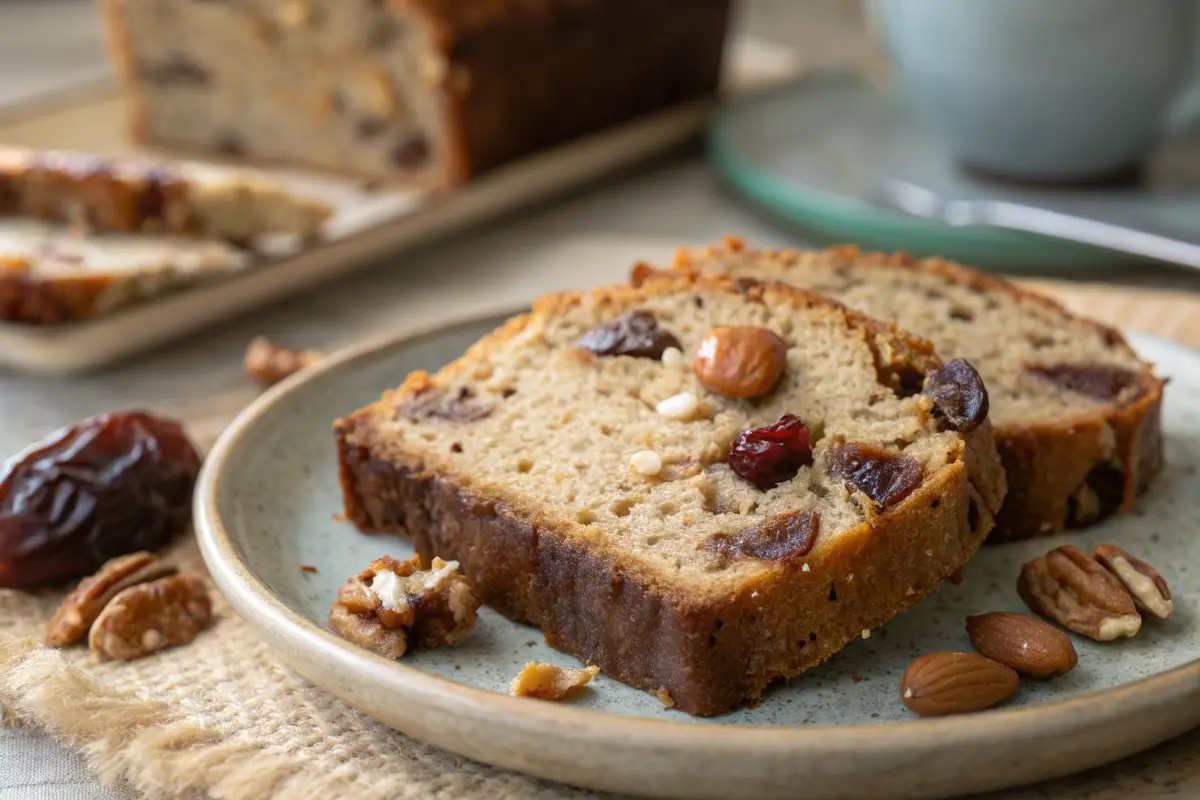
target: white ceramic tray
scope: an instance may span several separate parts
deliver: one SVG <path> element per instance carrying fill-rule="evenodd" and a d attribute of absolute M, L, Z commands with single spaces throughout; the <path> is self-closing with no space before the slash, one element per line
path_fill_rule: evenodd
<path fill-rule="evenodd" d="M 709 100 L 677 107 L 515 162 L 445 195 L 364 191 L 360 182 L 286 170 L 270 171 L 282 181 L 327 200 L 337 209 L 318 243 L 286 258 L 261 258 L 253 267 L 220 280 L 175 291 L 96 319 L 53 326 L 0 324 L 0 366 L 41 374 L 65 374 L 100 367 L 219 321 L 367 266 L 378 258 L 472 225 L 611 173 L 690 138 L 701 130 L 715 105 Z M 106 81 L 0 111 L 0 143 L 120 155 L 135 152 L 123 133 L 123 108 L 115 87 Z M 728 51 L 725 95 L 753 92 L 795 76 L 799 67 L 794 51 L 753 38 L 734 38 Z"/>

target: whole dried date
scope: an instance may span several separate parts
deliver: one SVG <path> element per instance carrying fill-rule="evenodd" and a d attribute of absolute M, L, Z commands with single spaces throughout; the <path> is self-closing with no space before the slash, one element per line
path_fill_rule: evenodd
<path fill-rule="evenodd" d="M 178 423 L 143 411 L 98 415 L 61 430 L 11 459 L 0 473 L 0 588 L 30 588 L 59 582 L 94 572 L 111 558 L 131 552 L 157 549 L 186 527 L 190 518 L 192 490 L 200 467 L 200 457 Z"/>

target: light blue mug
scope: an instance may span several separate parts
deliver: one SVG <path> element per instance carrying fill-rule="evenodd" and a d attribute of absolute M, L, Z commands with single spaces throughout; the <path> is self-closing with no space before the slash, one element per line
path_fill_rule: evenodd
<path fill-rule="evenodd" d="M 1188 91 L 1189 77 L 1199 77 L 1196 42 L 1200 37 L 1198 0 L 876 0 L 868 6 L 916 107 L 963 164 L 1006 178 L 1051 182 L 1090 181 L 1136 168 L 1170 126 L 1191 115 L 1200 101 L 1200 80 Z"/>

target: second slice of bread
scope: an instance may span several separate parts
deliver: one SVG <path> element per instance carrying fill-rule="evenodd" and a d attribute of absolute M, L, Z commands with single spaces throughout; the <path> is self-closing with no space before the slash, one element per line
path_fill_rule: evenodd
<path fill-rule="evenodd" d="M 731 237 L 718 245 L 678 254 L 675 270 L 779 281 L 817 290 L 876 317 L 892 320 L 931 341 L 944 359 L 965 358 L 980 372 L 989 390 L 992 422 L 1008 479 L 1008 495 L 990 540 L 1018 539 L 1047 535 L 1094 522 L 1114 512 L 1127 511 L 1162 468 L 1161 404 L 1164 381 L 1156 377 L 1152 366 L 1139 358 L 1117 330 L 1072 314 L 1054 301 L 977 270 L 938 259 L 917 260 L 901 254 L 862 253 L 852 246 L 812 252 L 756 250 Z"/>
<path fill-rule="evenodd" d="M 983 541 L 1001 501 L 1005 483 L 987 421 L 967 434 L 943 428 L 930 398 L 918 393 L 922 378 L 943 366 L 928 344 L 807 291 L 719 278 L 678 277 L 637 288 L 619 287 L 543 298 L 529 315 L 515 318 L 436 374 L 413 373 L 399 389 L 335 424 L 347 516 L 364 530 L 406 532 L 423 556 L 458 559 L 481 599 L 511 618 L 540 625 L 548 642 L 638 688 L 668 692 L 677 707 L 692 714 L 716 715 L 760 694 L 772 680 L 801 673 L 930 592 L 962 566 Z M 765 327 L 786 344 L 786 367 L 773 391 L 756 399 L 734 401 L 707 391 L 690 368 L 693 355 L 713 328 L 731 325 Z M 765 491 L 734 472 L 728 462 L 731 441 L 744 431 L 774 423 L 786 413 L 801 417 L 813 438 L 813 462 Z M 831 467 L 837 450 L 848 444 L 879 448 L 917 471 L 919 485 L 896 503 L 878 502 Z M 600 354 L 579 346 L 581 335 L 636 311 L 648 315 L 679 344 L 657 357 Z M 687 415 L 662 401 L 683 396 L 697 401 Z M 801 520 L 815 537 L 788 540 Z"/>

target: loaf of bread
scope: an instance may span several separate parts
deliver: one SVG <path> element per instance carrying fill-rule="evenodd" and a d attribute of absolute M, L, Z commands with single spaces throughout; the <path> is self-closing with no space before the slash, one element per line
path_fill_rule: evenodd
<path fill-rule="evenodd" d="M 421 556 L 458 559 L 476 594 L 507 617 L 540 625 L 548 642 L 636 687 L 669 695 L 678 708 L 695 715 L 721 714 L 760 694 L 769 683 L 811 667 L 933 590 L 962 566 L 982 542 L 1003 499 L 1004 479 L 986 416 L 987 396 L 973 370 L 960 362 L 944 366 L 927 343 L 795 287 L 687 276 L 542 299 L 433 376 L 419 371 L 379 401 L 335 423 L 346 513 L 362 530 L 407 533 Z"/>
<path fill-rule="evenodd" d="M 667 106 L 716 92 L 731 0 L 252 0 L 234 3 L 187 0 L 104 0 L 113 53 L 131 103 L 135 137 L 152 144 L 323 168 L 432 187 L 452 185 L 506 161 Z"/>
<path fill-rule="evenodd" d="M 70 224 L 76 233 L 147 233 L 217 239 L 246 244 L 262 234 L 289 234 L 308 239 L 333 212 L 328 203 L 294 194 L 274 180 L 252 172 L 217 169 L 195 165 L 171 165 L 142 158 L 116 159 L 81 153 L 0 147 L 0 217 L 17 216 Z"/>
<path fill-rule="evenodd" d="M 944 359 L 964 358 L 977 368 L 990 392 L 992 424 L 1008 478 L 1008 496 L 991 539 L 999 540 L 1048 535 L 1129 509 L 1162 468 L 1161 401 L 1164 382 L 1155 376 L 1152 366 L 1138 358 L 1117 330 L 1072 314 L 1054 301 L 987 274 L 943 260 L 917 260 L 898 254 L 863 253 L 849 246 L 819 252 L 755 251 L 734 238 L 719 245 L 678 255 L 676 270 L 788 282 L 820 291 L 876 317 L 894 320 L 905 328 L 929 339 Z"/>

